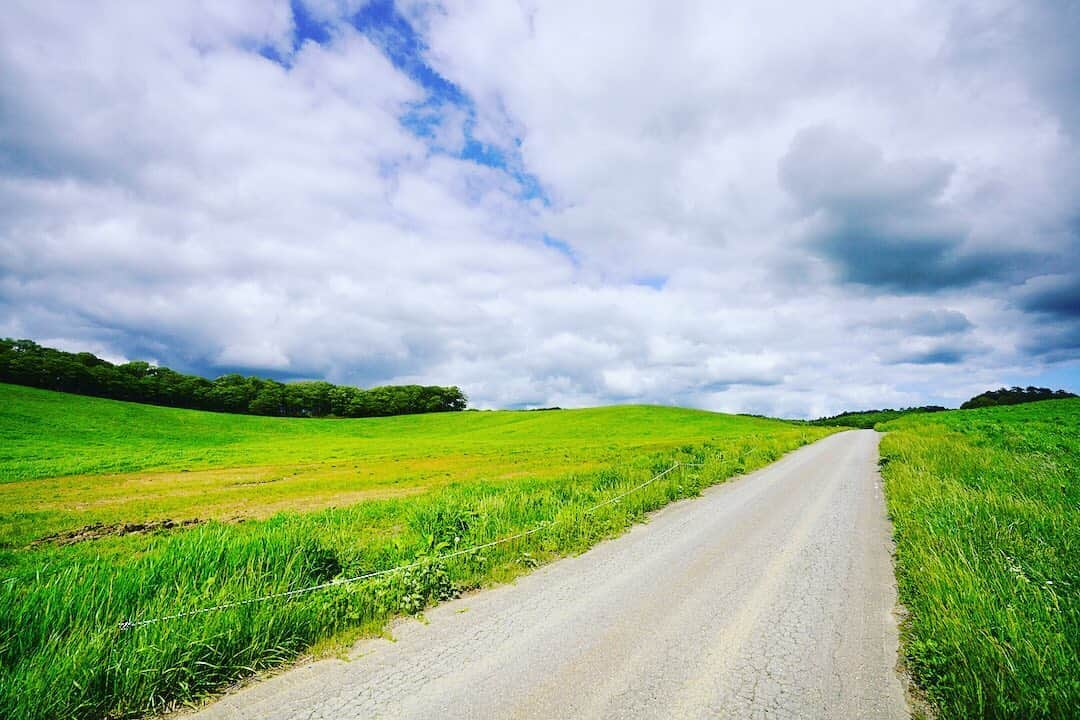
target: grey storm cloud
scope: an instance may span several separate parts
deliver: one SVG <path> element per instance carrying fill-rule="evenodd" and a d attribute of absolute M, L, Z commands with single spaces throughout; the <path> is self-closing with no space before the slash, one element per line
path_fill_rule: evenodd
<path fill-rule="evenodd" d="M 895 331 L 906 334 L 931 337 L 959 334 L 971 330 L 974 326 L 964 313 L 956 310 L 940 309 L 942 310 L 927 310 L 884 319 L 869 324 L 874 327 Z"/>
<path fill-rule="evenodd" d="M 811 217 L 810 245 L 836 267 L 843 281 L 907 292 L 931 291 L 964 286 L 1005 275 L 1024 262 L 1022 253 L 964 247 L 969 233 L 963 221 L 939 202 L 955 168 L 949 163 L 934 159 L 885 160 L 882 150 L 853 133 L 830 126 L 816 126 L 798 132 L 778 170 L 783 184 Z"/>
<path fill-rule="evenodd" d="M 886 162 L 880 148 L 858 136 L 855 132 L 827 125 L 802 129 L 794 138 L 780 165 L 780 176 L 785 186 L 809 209 L 837 209 L 853 213 L 912 212 L 926 213 L 945 188 L 955 168 L 948 162 L 930 158 Z"/>
<path fill-rule="evenodd" d="M 1063 324 L 1050 324 L 1038 326 L 1023 340 L 1023 350 L 1027 353 L 1048 362 L 1066 362 L 1075 360 L 1080 351 L 1080 323 L 1074 322 Z"/>
<path fill-rule="evenodd" d="M 1056 316 L 1065 319 L 1080 319 L 1080 273 L 1072 275 L 1056 274 L 1038 276 L 1029 279 L 1017 290 L 1017 304 L 1026 311 Z"/>
<path fill-rule="evenodd" d="M 1015 291 L 1014 302 L 1030 316 L 1034 329 L 1023 345 L 1024 352 L 1050 360 L 1071 360 L 1080 352 L 1080 271 L 1072 274 L 1049 274 L 1030 278 Z"/>
<path fill-rule="evenodd" d="M 0 38 L 0 333 L 120 360 L 137 357 L 208 375 L 234 371 L 354 383 L 429 382 L 461 385 L 477 407 L 655 402 L 793 416 L 832 414 L 850 407 L 960 402 L 985 388 L 1078 371 L 1080 326 L 1076 311 L 1080 164 L 1075 7 L 1055 2 L 747 2 L 608 0 L 520 5 L 499 0 L 398 0 L 393 29 L 354 24 L 359 1 L 239 0 L 232 2 L 51 4 L 19 0 L 6 4 Z M 323 26 L 318 38 L 304 37 L 293 10 L 301 4 Z"/>
<path fill-rule="evenodd" d="M 928 349 L 894 355 L 885 361 L 889 364 L 899 364 L 932 365 L 936 364 L 951 365 L 962 363 L 972 352 L 968 349 L 955 346 L 944 345 Z"/>

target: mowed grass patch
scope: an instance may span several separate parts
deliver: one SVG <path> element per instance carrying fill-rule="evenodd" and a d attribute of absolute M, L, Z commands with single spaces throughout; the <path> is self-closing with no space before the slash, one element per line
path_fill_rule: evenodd
<path fill-rule="evenodd" d="M 878 427 L 889 432 L 881 444 L 885 488 L 895 528 L 900 599 L 910 612 L 904 631 L 904 649 L 911 671 L 945 718 L 1080 718 L 1080 400 L 1061 400 L 1014 406 L 910 416 Z"/>
<path fill-rule="evenodd" d="M 798 424 L 669 408 L 629 407 L 575 411 L 466 413 L 363 420 L 291 420 L 219 415 L 141 406 L 1 386 L 0 434 L 18 441 L 3 448 L 4 518 L 28 518 L 18 530 L 5 529 L 4 577 L 0 584 L 0 717 L 134 717 L 193 701 L 247 674 L 289 660 L 336 633 L 377 632 L 394 614 L 415 612 L 464 590 L 508 578 L 622 531 L 651 510 L 771 461 L 835 430 Z M 24 543 L 46 531 L 113 519 L 147 521 L 190 515 L 219 519 L 168 532 L 108 537 L 70 545 Z M 418 562 L 413 570 L 309 593 L 125 629 L 121 625 L 288 591 Z M 677 460 L 696 463 L 593 513 L 585 510 L 648 479 Z M 546 529 L 519 540 L 448 559 L 441 556 L 541 525 Z M 48 477 L 59 469 L 101 473 Z M 254 518 L 241 523 L 229 520 L 239 514 Z"/>
<path fill-rule="evenodd" d="M 601 468 L 686 443 L 722 442 L 781 427 L 774 421 L 675 408 L 631 406 L 544 412 L 469 412 L 362 419 L 284 419 L 199 412 L 119 402 L 0 384 L 0 548 L 19 548 L 43 536 L 94 524 L 143 523 L 163 520 L 264 518 L 286 510 L 309 511 L 367 500 L 417 494 L 454 482 L 513 482 L 520 478 L 557 477 L 569 472 Z"/>

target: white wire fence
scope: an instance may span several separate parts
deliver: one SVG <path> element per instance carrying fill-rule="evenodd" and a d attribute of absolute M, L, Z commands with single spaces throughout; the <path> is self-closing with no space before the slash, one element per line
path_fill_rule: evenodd
<path fill-rule="evenodd" d="M 119 624 L 120 630 L 127 630 L 273 600 L 290 598 L 327 589 L 353 584 L 367 580 L 396 574 L 427 565 L 478 552 L 485 549 L 515 541 L 540 532 L 555 524 L 554 519 L 542 522 L 530 529 L 484 543 L 390 568 L 363 573 L 352 577 L 340 578 L 308 586 L 171 614 L 152 618 L 124 621 Z M 676 460 L 671 466 L 638 485 L 583 510 L 582 515 L 593 513 L 649 486 L 681 467 L 704 467 L 708 463 L 693 463 Z M 735 458 L 731 462 L 739 462 L 760 448 L 752 448 Z M 723 462 L 722 454 L 719 459 Z"/>

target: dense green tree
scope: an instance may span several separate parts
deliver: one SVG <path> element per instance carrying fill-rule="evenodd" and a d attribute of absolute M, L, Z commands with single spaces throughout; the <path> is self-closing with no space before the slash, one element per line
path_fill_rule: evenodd
<path fill-rule="evenodd" d="M 0 338 L 0 381 L 54 390 L 153 404 L 224 412 L 303 417 L 371 417 L 412 413 L 458 411 L 465 409 L 468 400 L 458 387 L 421 386 L 413 385 L 379 387 L 366 390 L 348 386 L 336 386 L 323 381 L 306 381 L 285 384 L 266 379 L 229 374 L 213 380 L 181 373 L 140 360 L 116 365 L 86 352 L 70 353 L 40 346 L 32 341 Z"/>
<path fill-rule="evenodd" d="M 248 410 L 251 414 L 264 415 L 285 415 L 285 407 L 283 387 L 277 383 L 266 382 L 258 391 L 249 403 Z"/>
<path fill-rule="evenodd" d="M 897 409 L 890 408 L 861 411 L 846 412 L 833 416 L 812 420 L 811 424 L 818 425 L 851 427 L 867 429 L 872 428 L 878 423 L 889 421 L 905 415 L 916 413 L 929 413 L 943 411 L 947 409 L 940 406 L 922 406 Z"/>
<path fill-rule="evenodd" d="M 972 398 L 961 405 L 961 409 L 969 409 L 1002 405 L 1020 404 L 1045 400 L 1073 398 L 1075 394 L 1062 390 L 1055 390 L 1029 386 L 1025 388 L 1018 387 L 1004 388 L 985 392 Z"/>

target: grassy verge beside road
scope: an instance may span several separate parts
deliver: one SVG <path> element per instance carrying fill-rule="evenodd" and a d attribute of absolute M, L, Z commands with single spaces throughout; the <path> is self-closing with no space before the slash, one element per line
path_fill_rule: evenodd
<path fill-rule="evenodd" d="M 904 651 L 912 674 L 945 718 L 1080 718 L 1080 446 L 1080 400 L 1060 400 L 1008 407 L 914 415 L 877 426 L 889 433 L 881 443 L 883 475 L 897 542 L 897 573 L 901 600 L 910 612 L 904 631 Z"/>
<path fill-rule="evenodd" d="M 332 636 L 344 642 L 361 632 L 377 632 L 392 614 L 415 611 L 465 589 L 507 579 L 556 557 L 581 550 L 628 527 L 645 513 L 741 472 L 750 471 L 835 430 L 792 423 L 660 407 L 622 407 L 576 411 L 463 413 L 362 420 L 294 420 L 211 414 L 129 404 L 0 385 L 0 492 L 3 523 L 0 592 L 0 718 L 133 717 L 192 701 L 254 671 L 288 660 Z M 332 581 L 419 561 L 414 570 L 286 598 L 125 629 L 119 625 Z M 587 515 L 584 510 L 643 482 L 676 460 L 698 463 Z M 544 521 L 552 524 L 527 538 L 444 560 L 438 556 L 531 529 Z M 133 525 L 154 526 L 164 520 L 201 519 L 199 525 L 132 533 Z M 90 526 L 116 530 L 43 541 L 44 536 Z"/>

